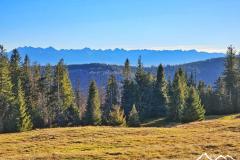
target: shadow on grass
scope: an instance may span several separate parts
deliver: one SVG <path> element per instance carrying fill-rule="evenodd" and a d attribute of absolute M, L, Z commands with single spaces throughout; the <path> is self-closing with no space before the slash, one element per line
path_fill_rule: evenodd
<path fill-rule="evenodd" d="M 165 117 L 161 117 L 161 118 L 154 119 L 150 119 L 146 121 L 141 124 L 141 127 L 165 127 L 167 128 L 174 127 L 181 124 L 181 123 L 172 122 L 168 121 Z"/>
<path fill-rule="evenodd" d="M 160 117 L 162 118 L 149 119 L 142 123 L 141 126 L 142 127 L 163 127 L 168 128 L 175 127 L 182 124 L 182 123 L 173 122 L 169 121 L 164 117 Z M 205 117 L 205 120 L 209 120 L 222 119 L 228 120 L 238 118 L 240 118 L 240 114 L 234 114 L 230 115 L 210 115 Z"/>

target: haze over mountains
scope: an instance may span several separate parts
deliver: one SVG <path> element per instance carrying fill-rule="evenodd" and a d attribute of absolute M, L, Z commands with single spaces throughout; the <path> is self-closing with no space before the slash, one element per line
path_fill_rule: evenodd
<path fill-rule="evenodd" d="M 22 47 L 17 48 L 23 58 L 27 53 L 33 63 L 35 61 L 43 65 L 48 63 L 55 64 L 59 61 L 59 59 L 63 58 L 66 64 L 70 65 L 71 64 L 83 64 L 96 63 L 109 64 L 122 65 L 128 57 L 132 65 L 136 65 L 138 57 L 141 56 L 143 62 L 145 66 L 156 66 L 161 63 L 165 65 L 172 65 L 188 63 L 205 60 L 215 58 L 222 57 L 225 55 L 222 53 L 217 53 L 199 52 L 195 50 L 187 50 L 189 51 L 181 50 L 133 50 L 116 49 L 112 50 L 111 49 L 105 50 L 96 50 L 87 48 L 81 49 L 65 49 L 57 50 L 51 47 L 47 48 Z"/>

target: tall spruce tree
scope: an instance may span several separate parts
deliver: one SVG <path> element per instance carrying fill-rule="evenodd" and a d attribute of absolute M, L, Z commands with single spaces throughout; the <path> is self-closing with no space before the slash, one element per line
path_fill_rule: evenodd
<path fill-rule="evenodd" d="M 18 130 L 22 132 L 23 131 L 27 131 L 32 129 L 33 127 L 32 121 L 30 115 L 27 110 L 25 102 L 24 95 L 22 90 L 21 83 L 20 79 L 19 78 L 17 85 L 18 86 L 17 93 L 17 106 L 19 111 Z"/>
<path fill-rule="evenodd" d="M 225 62 L 225 69 L 223 74 L 223 78 L 225 87 L 225 97 L 226 95 L 228 100 L 229 98 L 229 103 L 224 107 L 227 107 L 226 112 L 227 113 L 232 113 L 237 111 L 238 105 L 238 88 L 240 77 L 239 79 L 240 74 L 237 63 L 236 51 L 233 46 L 229 46 L 227 52 L 227 56 Z"/>
<path fill-rule="evenodd" d="M 167 87 L 167 83 L 165 79 L 164 69 L 162 65 L 160 64 L 158 67 L 157 74 L 157 78 L 154 84 L 153 94 L 152 103 L 152 107 L 151 116 L 155 117 L 160 116 L 164 116 L 166 113 L 166 111 L 168 103 Z"/>
<path fill-rule="evenodd" d="M 231 104 L 231 103 L 230 99 L 225 95 L 226 91 L 225 90 L 225 86 L 224 82 L 223 77 L 219 77 L 217 81 L 216 80 L 215 84 L 214 99 L 212 99 L 216 102 L 214 102 L 212 110 L 213 110 L 213 113 L 218 114 L 225 114 L 230 113 L 229 111 L 229 107 L 227 105 L 233 106 Z"/>
<path fill-rule="evenodd" d="M 168 119 L 172 121 L 180 121 L 181 117 L 181 113 L 183 108 L 184 107 L 186 98 L 188 94 L 188 90 L 186 81 L 186 77 L 182 69 L 180 67 L 177 72 L 175 74 L 174 79 L 172 85 L 172 94 L 170 98 L 171 98 L 171 102 L 168 108 Z"/>
<path fill-rule="evenodd" d="M 130 80 L 131 78 L 131 70 L 129 58 L 128 60 L 127 58 L 124 64 L 123 72 L 123 76 L 126 80 Z"/>
<path fill-rule="evenodd" d="M 41 108 L 43 108 L 43 116 L 44 126 L 47 127 L 51 126 L 52 122 L 51 107 L 50 96 L 51 98 L 51 91 L 53 83 L 53 73 L 52 68 L 50 64 L 47 64 L 43 69 L 44 74 L 43 75 L 41 78 L 40 83 L 39 89 L 40 93 L 40 98 L 39 98 L 41 102 Z"/>
<path fill-rule="evenodd" d="M 7 55 L 3 46 L 1 44 L 0 46 L 0 132 L 10 132 L 17 131 L 17 120 L 18 112 L 16 107 L 14 103 L 14 96 L 12 92 L 12 88 L 13 86 L 11 80 L 9 63 L 8 60 Z"/>
<path fill-rule="evenodd" d="M 106 89 L 106 93 L 105 102 L 103 109 L 103 115 L 102 120 L 103 118 L 103 123 L 107 123 L 109 117 L 109 113 L 110 113 L 114 106 L 119 104 L 119 92 L 117 83 L 116 79 L 114 75 L 110 75 Z"/>
<path fill-rule="evenodd" d="M 122 83 L 122 92 L 121 101 L 121 105 L 124 111 L 126 118 L 128 118 L 129 112 L 130 112 L 132 107 L 135 102 L 135 86 L 132 80 L 131 79 L 131 72 L 130 63 L 128 59 L 126 59 L 123 70 L 123 75 L 124 79 Z"/>
<path fill-rule="evenodd" d="M 65 124 L 63 125 L 68 125 L 72 126 L 73 125 L 77 125 L 79 122 L 79 111 L 76 105 L 75 100 L 74 92 L 72 88 L 71 81 L 70 81 L 68 72 L 66 68 L 64 68 L 63 77 L 61 81 L 61 88 L 63 104 L 63 115 L 65 120 Z"/>
<path fill-rule="evenodd" d="M 16 50 L 18 49 L 14 49 L 11 56 L 10 61 L 10 69 L 11 79 L 13 87 L 12 86 L 14 97 L 15 95 L 15 99 L 17 96 L 18 84 L 18 80 L 19 80 L 21 75 L 20 72 L 21 74 L 20 61 L 20 55 L 18 51 Z"/>
<path fill-rule="evenodd" d="M 135 86 L 136 91 L 135 98 L 135 103 L 139 112 L 140 118 L 142 121 L 150 116 L 151 108 L 152 91 L 153 87 L 153 76 L 149 73 L 145 73 L 141 59 L 139 56 L 137 69 L 135 75 L 136 88 Z"/>
<path fill-rule="evenodd" d="M 181 122 L 185 122 L 183 123 L 190 122 L 199 120 L 203 120 L 204 118 L 205 111 L 200 99 L 199 95 L 195 88 L 192 86 L 191 88 L 190 86 L 188 97 L 186 98 L 186 102 L 182 110 L 181 114 Z"/>
<path fill-rule="evenodd" d="M 53 85 L 51 91 L 51 95 L 50 99 L 51 103 L 50 105 L 52 114 L 53 122 L 55 125 L 62 126 L 71 125 L 75 125 L 79 123 L 79 112 L 77 107 L 76 107 L 74 94 L 69 77 L 67 69 L 65 67 L 63 59 L 61 59 L 55 68 L 54 75 Z"/>
<path fill-rule="evenodd" d="M 83 104 L 83 95 L 81 94 L 80 79 L 77 79 L 77 84 L 75 90 L 75 102 L 77 107 L 79 111 L 79 117 L 81 121 L 83 117 L 83 109 L 84 111 Z"/>
<path fill-rule="evenodd" d="M 100 102 L 98 90 L 95 81 L 92 81 L 90 84 L 89 88 L 87 104 L 86 109 L 84 120 L 85 124 L 90 125 L 100 125 L 101 123 L 101 115 Z"/>
<path fill-rule="evenodd" d="M 30 60 L 27 54 L 24 59 L 24 61 L 21 67 L 21 80 L 24 92 L 25 100 L 27 106 L 27 110 L 30 114 L 33 119 L 34 117 L 34 101 L 32 96 L 33 90 L 33 79 L 32 70 L 30 64 Z"/>
<path fill-rule="evenodd" d="M 42 103 L 44 103 L 41 98 L 42 97 L 41 92 L 41 82 L 42 78 L 41 69 L 40 65 L 35 62 L 31 67 L 32 72 L 31 89 L 32 108 L 32 119 L 33 123 L 36 128 L 43 128 L 44 126 L 44 107 Z"/>

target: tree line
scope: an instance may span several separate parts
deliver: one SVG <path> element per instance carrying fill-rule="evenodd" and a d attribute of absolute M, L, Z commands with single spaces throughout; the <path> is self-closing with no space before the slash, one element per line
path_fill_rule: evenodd
<path fill-rule="evenodd" d="M 124 78 L 120 84 L 118 84 L 115 75 L 109 77 L 104 95 L 99 93 L 97 85 L 95 81 L 91 81 L 89 87 L 88 96 L 85 109 L 83 109 L 82 104 L 81 92 L 79 87 L 73 89 L 64 61 L 60 60 L 58 64 L 54 66 L 49 65 L 41 66 L 37 63 L 31 64 L 28 56 L 26 55 L 22 63 L 18 50 L 14 49 L 9 59 L 3 46 L 0 46 L 0 132 L 10 132 L 27 131 L 36 128 L 59 127 L 85 125 L 99 125 L 122 126 L 138 127 L 144 121 L 149 118 L 166 117 L 166 121 L 171 121 L 185 123 L 204 119 L 205 115 L 218 114 L 226 114 L 235 113 L 240 111 L 240 73 L 239 59 L 236 55 L 235 49 L 231 46 L 228 48 L 227 55 L 225 62 L 225 71 L 213 87 L 205 85 L 203 81 L 197 82 L 194 73 L 185 73 L 183 69 L 179 68 L 176 72 L 173 79 L 166 79 L 163 65 L 158 65 L 157 75 L 155 76 L 145 71 L 140 56 L 137 68 L 134 74 L 131 70 L 130 63 L 128 59 L 125 62 L 122 73 Z"/>

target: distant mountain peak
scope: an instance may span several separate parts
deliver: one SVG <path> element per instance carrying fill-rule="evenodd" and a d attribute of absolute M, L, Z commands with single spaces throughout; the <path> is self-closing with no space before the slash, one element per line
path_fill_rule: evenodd
<path fill-rule="evenodd" d="M 190 50 L 154 50 L 144 49 L 126 50 L 121 48 L 109 49 L 93 49 L 89 48 L 75 49 L 62 49 L 58 50 L 53 47 L 42 48 L 38 47 L 37 48 L 29 46 L 19 47 L 18 49 L 22 57 L 28 54 L 28 55 L 32 61 L 36 61 L 43 65 L 48 63 L 55 64 L 59 61 L 59 59 L 63 58 L 67 64 L 76 64 L 97 63 L 114 64 L 118 65 L 122 65 L 127 58 L 129 59 L 132 65 L 136 65 L 138 57 L 141 56 L 143 62 L 145 66 L 156 66 L 161 63 L 165 65 L 171 65 L 188 63 L 215 58 L 222 57 L 225 55 L 222 53 L 216 53 L 200 52 L 194 49 Z"/>

